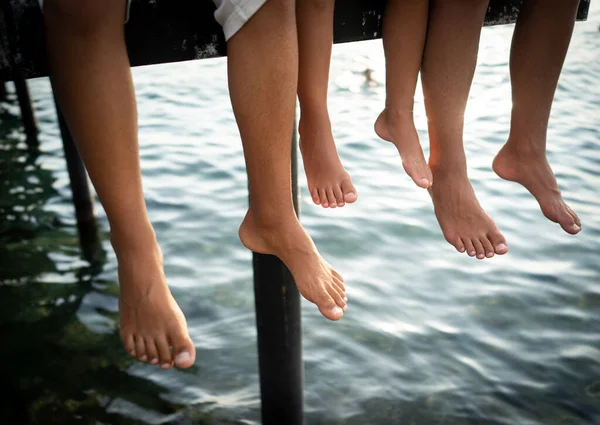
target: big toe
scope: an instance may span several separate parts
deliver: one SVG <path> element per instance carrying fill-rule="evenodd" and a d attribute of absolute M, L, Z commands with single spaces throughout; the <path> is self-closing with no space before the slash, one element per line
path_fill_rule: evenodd
<path fill-rule="evenodd" d="M 581 231 L 581 221 L 577 215 L 569 206 L 565 205 L 565 212 L 561 216 L 559 222 L 562 228 L 568 233 L 574 235 Z"/>
<path fill-rule="evenodd" d="M 350 178 L 346 178 L 348 179 L 343 180 L 341 184 L 341 190 L 343 194 L 344 202 L 348 203 L 352 203 L 356 202 L 357 198 L 357 192 Z"/>
<path fill-rule="evenodd" d="M 492 245 L 494 249 L 495 254 L 502 255 L 508 253 L 508 247 L 505 239 L 503 235 L 498 231 L 494 231 L 487 236 Z"/>
<path fill-rule="evenodd" d="M 171 338 L 171 342 L 173 349 L 173 353 L 175 365 L 179 368 L 188 368 L 194 364 L 196 355 L 195 348 L 189 336 L 182 334 L 178 334 Z"/>
<path fill-rule="evenodd" d="M 407 173 L 413 180 L 417 186 L 427 189 L 431 186 L 433 182 L 433 178 L 432 173 L 428 165 L 423 157 L 418 156 L 414 156 L 403 159 L 403 164 L 404 168 Z"/>
<path fill-rule="evenodd" d="M 339 320 L 343 315 L 343 309 L 339 306 L 336 303 L 333 299 L 328 293 L 324 291 L 322 295 L 318 299 L 316 303 L 321 313 L 325 317 L 330 320 L 335 321 Z"/>

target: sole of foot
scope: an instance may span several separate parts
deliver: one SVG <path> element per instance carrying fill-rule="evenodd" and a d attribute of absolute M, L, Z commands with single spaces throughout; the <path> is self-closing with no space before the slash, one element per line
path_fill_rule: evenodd
<path fill-rule="evenodd" d="M 348 173 L 344 168 L 338 154 L 333 137 L 329 117 L 325 114 L 304 115 L 299 122 L 300 148 L 312 200 L 316 205 L 320 205 L 324 208 L 344 207 L 346 203 L 354 203 L 357 199 L 357 192 Z"/>
<path fill-rule="evenodd" d="M 395 145 L 400 155 L 404 170 L 410 176 L 417 186 L 427 189 L 433 184 L 433 175 L 425 159 L 423 152 L 415 126 L 412 111 L 392 111 L 386 107 L 380 114 L 375 123 L 374 128 L 377 135 L 382 139 Z"/>
<path fill-rule="evenodd" d="M 480 206 L 466 172 L 458 171 L 450 171 L 442 169 L 433 169 L 434 184 L 428 189 L 433 201 L 435 213 L 445 238 L 452 245 L 461 253 L 465 252 L 470 256 L 481 260 L 486 258 L 490 258 L 497 254 L 502 255 L 508 252 L 506 241 L 494 222 Z"/>
<path fill-rule="evenodd" d="M 564 202 L 555 177 L 544 152 L 526 153 L 519 151 L 517 142 L 508 141 L 493 160 L 493 168 L 496 174 L 503 179 L 521 184 L 536 198 L 545 217 L 561 226 L 565 232 L 574 235 L 580 232 L 582 227 L 580 219 L 574 211 Z"/>
<path fill-rule="evenodd" d="M 309 301 L 317 305 L 322 315 L 333 321 L 339 320 L 347 309 L 347 300 L 343 277 L 322 259 L 311 239 L 293 214 L 287 223 L 280 222 L 276 225 L 263 225 L 249 210 L 239 229 L 239 238 L 245 247 L 256 253 L 275 255 L 288 267 L 302 296 Z"/>
<path fill-rule="evenodd" d="M 139 244 L 135 247 L 115 243 L 115 236 L 110 236 L 117 254 L 120 288 L 119 299 L 120 336 L 127 352 L 141 361 L 156 365 L 163 369 L 169 369 L 174 366 L 181 368 L 188 368 L 194 364 L 196 355 L 195 348 L 189 336 L 185 317 L 169 290 L 164 274 L 162 253 L 156 244 Z"/>

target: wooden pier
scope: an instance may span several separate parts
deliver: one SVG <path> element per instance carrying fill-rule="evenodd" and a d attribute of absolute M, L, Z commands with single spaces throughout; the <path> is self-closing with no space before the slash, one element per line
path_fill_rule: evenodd
<path fill-rule="evenodd" d="M 254 254 L 253 260 L 263 425 L 303 425 L 303 371 L 301 333 L 300 298 L 290 273 L 278 259 L 272 256 Z M 144 65 L 212 58 L 226 55 L 226 45 L 220 27 L 213 18 L 214 6 L 212 0 L 132 0 L 131 17 L 125 28 L 128 52 L 132 66 Z M 48 76 L 42 16 L 37 0 L 0 0 L 0 102 L 4 98 L 5 81 L 13 81 L 22 113 L 23 129 L 30 149 L 37 149 L 37 126 L 26 82 L 30 78 Z M 57 106 L 59 124 L 63 141 L 66 163 L 68 169 L 83 255 L 89 259 L 99 241 L 94 212 L 94 204 L 85 169 L 60 111 Z M 339 43 L 381 38 L 385 0 L 337 0 L 335 17 L 335 42 Z M 491 0 L 486 19 L 486 25 L 508 24 L 516 20 L 522 0 Z M 294 200 L 298 202 L 297 173 L 297 144 L 295 138 L 292 142 L 292 177 Z M 590 0 L 580 0 L 578 20 L 586 20 L 589 8 Z"/>

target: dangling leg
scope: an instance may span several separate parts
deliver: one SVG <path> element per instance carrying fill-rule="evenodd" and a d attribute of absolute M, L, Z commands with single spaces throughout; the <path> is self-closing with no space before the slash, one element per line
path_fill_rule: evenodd
<path fill-rule="evenodd" d="M 553 222 L 559 223 L 566 232 L 576 235 L 581 229 L 581 222 L 575 213 L 563 200 L 555 177 L 546 158 L 546 137 L 552 102 L 573 31 L 579 0 L 526 0 L 523 4 L 513 36 L 510 65 L 513 103 L 510 134 L 508 141 L 494 160 L 493 167 L 497 174 L 502 178 L 520 183 L 529 190 L 537 200 L 544 215 Z"/>
<path fill-rule="evenodd" d="M 105 210 L 111 227 L 111 240 L 118 259 L 120 288 L 119 305 L 121 334 L 126 350 L 138 359 L 170 368 L 173 362 L 179 367 L 190 367 L 195 361 L 195 348 L 189 337 L 185 319 L 168 288 L 163 271 L 162 255 L 146 212 L 143 196 L 138 153 L 136 103 L 124 38 L 125 0 L 107 0 L 100 2 L 93 0 L 47 0 L 44 9 L 49 57 L 53 84 L 57 98 L 93 183 Z M 173 346 L 173 355 L 168 349 Z"/>
<path fill-rule="evenodd" d="M 335 0 L 302 0 L 297 2 L 297 23 L 299 43 L 299 61 L 298 94 L 301 112 L 299 127 L 301 150 L 309 188 L 313 202 L 326 208 L 332 208 L 344 206 L 346 202 L 351 203 L 356 201 L 357 195 L 349 175 L 342 165 L 334 142 L 327 105 L 327 98 L 330 62 L 333 38 L 333 17 Z"/>
<path fill-rule="evenodd" d="M 422 71 L 422 80 L 429 125 L 431 152 L 429 164 L 433 174 L 433 184 L 430 189 L 437 218 L 447 241 L 456 247 L 459 252 L 465 252 L 480 259 L 507 252 L 506 242 L 493 221 L 481 208 L 467 175 L 466 159 L 463 147 L 464 114 L 476 64 L 480 34 L 488 2 L 487 0 L 432 0 L 430 18 Z"/>
<path fill-rule="evenodd" d="M 298 57 L 294 0 L 268 0 L 260 9 L 228 42 L 228 65 L 231 100 L 243 143 L 250 189 L 250 208 L 240 228 L 239 234 L 242 243 L 253 252 L 277 255 L 291 271 L 300 292 L 305 298 L 317 305 L 323 315 L 332 320 L 340 319 L 346 307 L 345 290 L 341 276 L 322 259 L 314 244 L 295 216 L 291 191 L 291 142 L 297 85 Z"/>
<path fill-rule="evenodd" d="M 404 168 L 419 187 L 428 188 L 432 181 L 432 174 L 425 160 L 413 119 L 414 96 L 419 73 L 422 63 L 424 45 L 427 31 L 428 12 L 429 0 L 389 0 L 386 8 L 384 20 L 383 39 L 386 61 L 386 104 L 384 110 L 376 121 L 375 130 L 382 139 L 392 142 L 397 148 L 400 154 Z"/>

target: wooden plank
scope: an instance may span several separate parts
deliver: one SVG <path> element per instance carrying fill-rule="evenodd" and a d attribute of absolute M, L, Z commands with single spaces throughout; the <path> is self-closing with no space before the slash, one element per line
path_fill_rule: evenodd
<path fill-rule="evenodd" d="M 202 59 L 226 55 L 226 47 L 221 28 L 213 18 L 214 6 L 212 0 L 133 0 L 131 8 L 131 20 L 126 26 L 127 45 L 132 66 Z M 43 19 L 36 0 L 0 0 L 4 2 L 8 1 L 12 7 L 16 22 L 18 52 L 10 48 L 3 14 L 0 10 L 0 81 L 11 81 L 14 64 L 20 65 L 24 78 L 44 76 L 48 75 L 43 33 Z M 337 43 L 372 39 L 380 37 L 385 0 L 338 0 L 336 5 L 335 24 L 335 39 Z M 491 0 L 486 19 L 486 25 L 495 25 L 515 22 L 522 0 Z M 578 19 L 586 20 L 591 0 L 581 0 Z"/>

